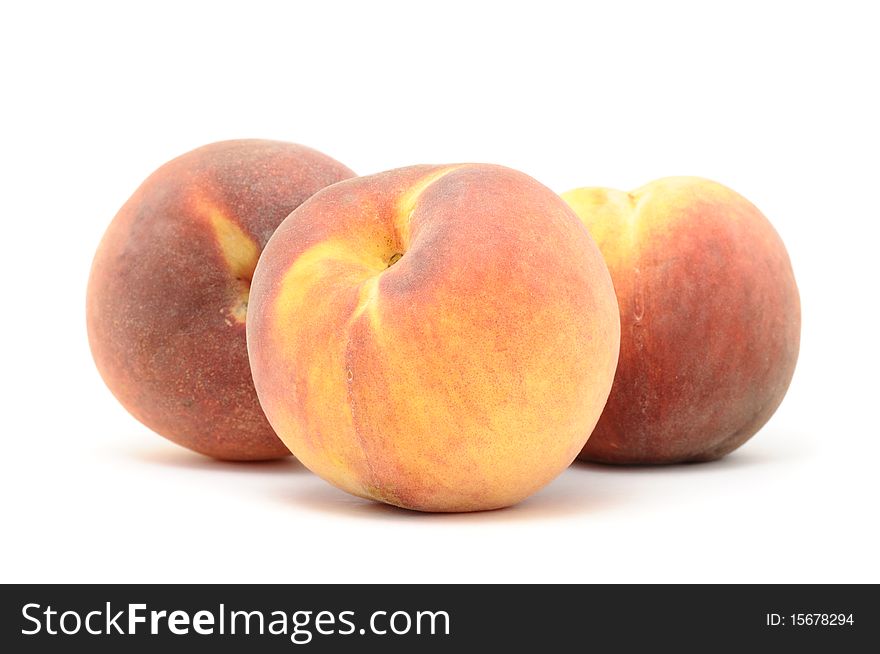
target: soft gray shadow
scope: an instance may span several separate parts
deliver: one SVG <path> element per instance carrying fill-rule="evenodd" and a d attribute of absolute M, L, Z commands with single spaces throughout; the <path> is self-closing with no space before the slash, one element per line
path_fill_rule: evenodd
<path fill-rule="evenodd" d="M 738 471 L 784 464 L 810 457 L 810 448 L 794 436 L 788 435 L 786 439 L 770 444 L 750 447 L 749 444 L 721 459 L 711 462 L 664 465 L 620 466 L 576 461 L 557 479 L 536 494 L 515 506 L 497 510 L 467 513 L 427 513 L 409 510 L 351 496 L 313 475 L 293 457 L 263 462 L 236 462 L 215 460 L 172 445 L 120 449 L 114 453 L 143 464 L 188 470 L 241 474 L 253 477 L 272 477 L 272 488 L 261 489 L 285 504 L 348 518 L 420 523 L 427 521 L 459 524 L 495 522 L 500 523 L 576 517 L 586 518 L 652 497 L 656 493 L 650 478 L 685 477 L 707 475 L 734 474 Z"/>
<path fill-rule="evenodd" d="M 746 469 L 751 469 L 796 462 L 809 458 L 811 449 L 806 439 L 800 439 L 801 446 L 791 447 L 789 437 L 786 443 L 777 443 L 773 448 L 763 443 L 746 443 L 740 448 L 722 458 L 713 461 L 652 465 L 627 465 L 596 463 L 577 460 L 572 464 L 573 468 L 601 474 L 622 476 L 631 475 L 649 476 L 717 474 L 721 472 L 730 472 Z"/>
<path fill-rule="evenodd" d="M 286 475 L 307 472 L 306 468 L 292 456 L 268 461 L 230 461 L 215 459 L 178 447 L 164 447 L 158 446 L 149 448 L 143 447 L 121 449 L 119 453 L 134 461 L 151 465 L 197 471 L 231 472 L 241 474 L 268 475 Z"/>
<path fill-rule="evenodd" d="M 405 509 L 352 496 L 315 477 L 279 495 L 281 501 L 311 510 L 334 514 L 344 517 L 361 519 L 418 522 L 426 521 L 461 524 L 472 523 L 533 521 L 538 519 L 579 516 L 587 516 L 612 509 L 619 501 L 626 499 L 619 493 L 605 493 L 591 480 L 585 478 L 581 471 L 569 469 L 558 479 L 534 495 L 514 506 L 495 510 L 464 513 L 429 513 Z"/>

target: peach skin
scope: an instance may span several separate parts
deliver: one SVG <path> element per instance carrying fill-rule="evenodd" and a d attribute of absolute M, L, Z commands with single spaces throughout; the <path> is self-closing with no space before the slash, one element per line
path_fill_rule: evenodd
<path fill-rule="evenodd" d="M 500 166 L 468 164 L 444 166 L 415 166 L 341 182 L 319 192 L 288 217 L 268 243 L 255 271 L 247 326 L 249 354 L 257 392 L 269 420 L 288 447 L 311 470 L 348 493 L 411 509 L 444 512 L 494 509 L 517 503 L 552 480 L 574 460 L 595 424 L 611 386 L 619 348 L 619 316 L 610 276 L 595 244 L 570 208 L 555 194 L 526 175 Z"/>
<path fill-rule="evenodd" d="M 126 409 L 152 430 L 187 448 L 216 458 L 243 460 L 276 458 L 290 454 L 282 442 L 276 437 L 261 410 L 252 384 L 246 350 L 245 328 L 250 282 L 260 251 L 280 222 L 316 190 L 354 175 L 348 168 L 320 153 L 299 145 L 263 140 L 242 140 L 213 143 L 178 157 L 153 173 L 123 206 L 110 225 L 95 255 L 87 291 L 87 326 L 92 355 L 106 384 Z"/>
<path fill-rule="evenodd" d="M 799 295 L 787 252 L 778 234 L 760 211 L 743 197 L 720 184 L 700 178 L 680 177 L 657 180 L 631 193 L 599 188 L 582 188 L 562 195 L 583 221 L 601 249 L 613 278 L 620 308 L 621 326 L 620 361 L 608 403 L 580 458 L 593 461 L 624 464 L 658 464 L 718 459 L 740 446 L 766 423 L 784 398 L 795 368 L 799 348 L 800 326 Z"/>

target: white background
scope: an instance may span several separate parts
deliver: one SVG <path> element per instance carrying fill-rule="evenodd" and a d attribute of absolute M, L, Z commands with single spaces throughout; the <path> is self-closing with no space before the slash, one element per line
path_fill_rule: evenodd
<path fill-rule="evenodd" d="M 880 148 L 877 18 L 870 2 L 649 3 L 443 2 L 426 3 L 83 3 L 6 3 L 0 11 L 2 235 L 5 303 L 2 327 L 1 581 L 250 581 L 269 582 L 392 581 L 589 581 L 878 582 L 878 296 Z M 543 491 L 514 509 L 470 515 L 421 515 L 347 497 L 291 461 L 258 465 L 218 463 L 185 451 L 146 430 L 117 404 L 92 366 L 85 333 L 84 298 L 90 260 L 108 222 L 138 184 L 162 162 L 206 142 L 241 137 L 273 138 L 310 144 L 364 174 L 409 164 L 488 161 L 521 169 L 559 192 L 588 184 L 630 189 L 664 175 L 689 174 L 715 178 L 747 196 L 771 219 L 789 248 L 803 301 L 802 355 L 787 398 L 771 422 L 741 450 L 714 464 L 639 469 L 576 465 Z"/>

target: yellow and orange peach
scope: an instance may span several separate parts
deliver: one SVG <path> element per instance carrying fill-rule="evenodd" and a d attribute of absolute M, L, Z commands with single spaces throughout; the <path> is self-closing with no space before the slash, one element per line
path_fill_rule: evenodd
<path fill-rule="evenodd" d="M 341 489 L 358 496 L 422 511 L 466 511 L 492 509 L 515 504 L 552 480 L 577 456 L 596 422 L 609 392 L 618 354 L 620 322 L 611 280 L 599 251 L 571 209 L 555 194 L 524 174 L 498 166 L 469 164 L 446 166 L 416 166 L 341 182 L 319 192 L 288 217 L 268 242 L 254 274 L 247 328 L 251 366 L 261 404 L 279 436 L 303 464 Z"/>
<path fill-rule="evenodd" d="M 562 195 L 583 221 L 601 249 L 613 278 L 620 308 L 621 330 L 620 361 L 608 403 L 580 458 L 588 460 L 624 464 L 669 463 L 718 459 L 740 446 L 766 423 L 780 404 L 792 378 L 799 349 L 800 321 L 799 295 L 786 249 L 773 227 L 755 206 L 733 191 L 717 183 L 698 178 L 684 177 L 658 180 L 630 193 L 600 188 L 581 188 Z"/>
<path fill-rule="evenodd" d="M 87 322 L 90 345 L 97 367 L 112 392 L 130 413 L 154 431 L 192 450 L 221 459 L 252 460 L 288 456 L 288 450 L 275 435 L 260 408 L 251 379 L 246 351 L 245 324 L 251 276 L 262 248 L 281 221 L 313 193 L 328 185 L 354 175 L 348 168 L 320 153 L 299 145 L 271 141 L 245 140 L 215 143 L 189 152 L 162 166 L 142 184 L 114 218 L 98 248 L 89 279 L 87 299 Z"/>

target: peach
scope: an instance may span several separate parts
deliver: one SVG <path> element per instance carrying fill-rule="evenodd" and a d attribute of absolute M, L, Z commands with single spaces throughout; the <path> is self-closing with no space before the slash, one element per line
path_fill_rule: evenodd
<path fill-rule="evenodd" d="M 500 166 L 468 164 L 444 166 L 415 166 L 341 182 L 319 192 L 288 217 L 268 242 L 254 275 L 247 328 L 250 359 L 257 393 L 272 426 L 298 459 L 324 479 L 351 494 L 411 509 L 443 512 L 493 509 L 514 504 L 548 483 L 575 459 L 598 418 L 611 386 L 619 345 L 619 320 L 612 283 L 597 247 L 570 208 L 555 194 L 526 175 Z"/>
<path fill-rule="evenodd" d="M 740 446 L 766 423 L 782 401 L 792 377 L 799 349 L 800 319 L 799 295 L 786 249 L 773 227 L 755 206 L 733 191 L 717 183 L 698 178 L 682 177 L 657 180 L 631 193 L 599 188 L 582 188 L 562 195 L 579 215 L 601 249 L 613 278 L 620 308 L 621 328 L 620 361 L 608 403 L 580 458 L 593 461 L 626 464 L 667 463 L 716 460 Z"/>
<path fill-rule="evenodd" d="M 276 437 L 259 406 L 250 375 L 245 338 L 245 321 L 251 277 L 261 250 L 279 223 L 308 197 L 327 185 L 354 175 L 348 168 L 320 153 L 300 145 L 262 140 L 242 140 L 214 143 L 183 155 L 157 169 L 136 191 L 114 218 L 99 246 L 92 266 L 87 295 L 87 323 L 90 345 L 96 365 L 108 387 L 128 411 L 152 430 L 187 448 L 216 458 L 245 460 L 274 458 L 290 454 L 282 442 Z"/>

